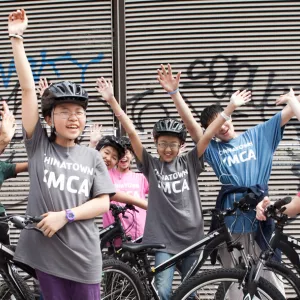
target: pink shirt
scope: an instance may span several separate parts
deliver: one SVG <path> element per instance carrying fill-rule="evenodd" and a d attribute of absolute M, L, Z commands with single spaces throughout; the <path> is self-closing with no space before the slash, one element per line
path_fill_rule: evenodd
<path fill-rule="evenodd" d="M 297 194 L 298 197 L 300 197 L 300 190 Z"/>
<path fill-rule="evenodd" d="M 117 191 L 122 191 L 134 196 L 144 199 L 146 198 L 146 194 L 148 194 L 149 189 L 148 182 L 144 175 L 140 173 L 135 173 L 131 171 L 124 173 L 119 172 L 116 168 L 109 170 L 109 174 L 114 185 Z M 135 208 L 140 212 L 136 212 L 128 210 L 125 215 L 127 219 L 124 218 L 120 215 L 123 227 L 128 235 L 135 239 L 144 234 L 144 230 L 146 217 L 146 210 L 137 207 Z M 103 226 L 105 227 L 113 223 L 114 219 L 110 211 L 103 215 Z M 113 203 L 124 206 L 124 204 L 113 201 L 110 202 Z"/>

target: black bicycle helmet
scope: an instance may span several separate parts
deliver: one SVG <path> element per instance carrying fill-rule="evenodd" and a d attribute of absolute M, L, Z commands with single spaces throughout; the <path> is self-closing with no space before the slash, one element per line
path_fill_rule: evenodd
<path fill-rule="evenodd" d="M 86 110 L 88 103 L 88 94 L 82 87 L 82 86 L 70 81 L 62 81 L 50 85 L 44 92 L 41 99 L 41 107 L 43 116 L 51 116 L 52 109 L 58 104 L 67 103 L 72 103 L 77 104 L 81 106 Z"/>
<path fill-rule="evenodd" d="M 156 122 L 153 128 L 153 136 L 156 140 L 159 136 L 164 135 L 172 135 L 176 136 L 184 143 L 186 139 L 187 134 L 185 126 L 182 122 L 172 118 L 164 118 Z"/>
<path fill-rule="evenodd" d="M 126 136 L 122 136 L 121 138 L 120 136 L 120 140 L 123 145 L 127 151 L 127 149 L 130 150 L 132 152 L 134 152 L 132 147 L 130 139 Z"/>
<path fill-rule="evenodd" d="M 117 150 L 119 161 L 125 154 L 125 147 L 121 141 L 120 140 L 120 139 L 112 135 L 106 135 L 108 136 L 104 136 L 98 143 L 96 147 L 97 152 L 98 151 L 102 149 L 103 147 L 110 146 Z"/>

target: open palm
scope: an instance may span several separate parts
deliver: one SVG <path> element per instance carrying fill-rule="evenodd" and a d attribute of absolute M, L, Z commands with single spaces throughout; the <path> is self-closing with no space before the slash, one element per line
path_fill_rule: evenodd
<path fill-rule="evenodd" d="M 22 9 L 14 12 L 9 15 L 8 24 L 8 30 L 9 34 L 13 34 L 22 35 L 26 29 L 27 27 L 28 22 L 26 14 L 24 10 Z"/>
<path fill-rule="evenodd" d="M 180 77 L 180 72 L 175 76 L 177 77 L 173 77 L 171 65 L 169 63 L 168 65 L 168 72 L 165 68 L 164 65 L 161 65 L 161 70 L 158 69 L 157 72 L 158 72 L 158 76 L 157 78 L 163 88 L 168 92 L 172 92 L 178 88 Z"/>

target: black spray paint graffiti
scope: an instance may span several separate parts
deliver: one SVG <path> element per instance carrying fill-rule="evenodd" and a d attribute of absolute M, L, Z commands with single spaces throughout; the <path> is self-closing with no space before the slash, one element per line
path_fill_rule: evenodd
<path fill-rule="evenodd" d="M 228 99 L 235 90 L 234 85 L 235 81 L 238 77 L 240 71 L 248 72 L 247 79 L 238 88 L 242 90 L 244 89 L 253 90 L 255 79 L 259 66 L 250 64 L 247 62 L 239 61 L 238 56 L 231 56 L 217 55 L 210 61 L 206 61 L 198 59 L 194 60 L 187 69 L 186 73 L 187 75 L 188 81 L 183 83 L 180 88 L 183 97 L 198 120 L 200 120 L 200 111 L 195 109 L 193 102 L 189 101 L 185 95 L 185 89 L 188 88 L 195 87 L 200 90 L 203 89 L 209 90 L 216 99 L 217 102 Z M 146 104 L 138 110 L 136 108 L 138 103 L 145 97 L 154 93 L 154 90 L 150 89 L 142 93 L 136 95 L 128 100 L 128 104 L 132 105 L 131 114 L 132 119 L 135 125 L 139 130 L 143 131 L 142 117 L 145 111 L 151 106 L 159 106 L 166 114 L 166 116 L 170 116 L 168 109 L 162 104 Z M 264 120 L 265 114 L 265 107 L 275 104 L 268 104 L 268 99 L 273 92 L 280 91 L 282 92 L 287 91 L 287 87 L 281 84 L 276 84 L 275 79 L 276 75 L 272 70 L 268 74 L 268 81 L 261 101 L 250 102 L 248 106 L 258 111 Z M 221 71 L 220 73 L 225 73 L 225 75 L 218 74 L 218 64 L 225 66 L 225 71 Z M 237 113 L 235 113 L 236 117 L 247 117 L 246 114 Z"/>

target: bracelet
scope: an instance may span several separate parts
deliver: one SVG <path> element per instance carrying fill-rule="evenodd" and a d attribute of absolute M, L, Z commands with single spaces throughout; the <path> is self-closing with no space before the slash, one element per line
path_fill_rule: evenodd
<path fill-rule="evenodd" d="M 120 116 L 124 115 L 124 111 L 122 110 L 118 113 L 120 114 L 115 114 L 116 117 L 120 117 Z"/>
<path fill-rule="evenodd" d="M 231 116 L 226 115 L 224 111 L 223 111 L 219 114 L 227 121 L 229 121 L 231 118 Z"/>
<path fill-rule="evenodd" d="M 172 95 L 178 92 L 179 90 L 179 88 L 175 89 L 174 91 L 168 92 L 166 92 L 170 95 Z"/>
<path fill-rule="evenodd" d="M 23 40 L 23 36 L 22 35 L 14 34 L 9 34 L 9 39 L 13 38 L 17 38 L 18 39 Z"/>

